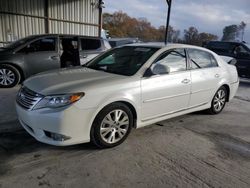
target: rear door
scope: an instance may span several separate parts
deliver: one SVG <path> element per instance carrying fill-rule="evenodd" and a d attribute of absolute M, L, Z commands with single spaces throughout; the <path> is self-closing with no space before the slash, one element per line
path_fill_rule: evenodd
<path fill-rule="evenodd" d="M 197 49 L 188 49 L 189 58 L 191 73 L 192 85 L 191 90 L 191 94 L 189 106 L 190 108 L 199 106 L 211 102 L 211 100 L 217 88 L 217 86 L 221 78 L 221 69 L 218 65 L 216 60 L 212 54 L 206 51 L 201 50 Z"/>
<path fill-rule="evenodd" d="M 17 53 L 23 53 L 24 57 L 24 61 L 28 74 L 29 75 L 31 75 L 48 70 L 60 68 L 60 61 L 57 44 L 57 37 L 43 37 L 45 38 L 40 38 L 30 43 L 23 48 Z"/>
<path fill-rule="evenodd" d="M 100 39 L 88 38 L 86 38 L 82 37 L 81 39 L 80 37 L 80 42 L 81 46 L 80 51 L 80 61 L 82 65 L 85 64 L 92 59 L 98 55 L 105 50 L 102 49 L 101 41 Z"/>

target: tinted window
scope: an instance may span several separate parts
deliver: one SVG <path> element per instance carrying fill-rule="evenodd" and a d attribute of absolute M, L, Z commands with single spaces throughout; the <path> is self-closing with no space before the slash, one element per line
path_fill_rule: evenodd
<path fill-rule="evenodd" d="M 191 68 L 195 69 L 198 68 L 204 68 L 213 67 L 217 66 L 217 63 L 213 55 L 208 52 L 200 50 L 194 49 L 188 49 L 189 56 L 191 61 Z"/>
<path fill-rule="evenodd" d="M 241 45 L 238 46 L 237 45 L 234 49 L 234 53 L 236 54 L 240 53 L 244 53 L 245 54 L 249 52 Z"/>
<path fill-rule="evenodd" d="M 6 48 L 13 49 L 25 44 L 26 43 L 34 39 L 36 37 L 32 36 L 28 36 L 30 37 L 23 38 L 9 44 L 3 47 Z"/>
<path fill-rule="evenodd" d="M 31 43 L 21 50 L 19 51 L 24 52 L 31 52 L 48 51 L 55 51 L 56 49 L 56 38 L 52 37 L 48 38 L 46 38 L 40 39 Z"/>
<path fill-rule="evenodd" d="M 125 46 L 126 47 L 117 48 L 105 53 L 99 57 L 100 58 L 95 59 L 86 65 L 86 67 L 97 70 L 101 70 L 106 72 L 129 76 L 135 74 L 141 67 L 158 49 L 158 48 L 143 47 Z"/>
<path fill-rule="evenodd" d="M 101 47 L 101 43 L 100 40 L 96 39 L 81 39 L 81 42 L 82 50 L 96 50 L 100 48 Z"/>
<path fill-rule="evenodd" d="M 245 43 L 244 45 L 248 48 L 249 51 L 250 49 L 250 44 Z"/>
<path fill-rule="evenodd" d="M 168 67 L 170 72 L 185 71 L 186 69 L 186 57 L 185 50 L 183 49 L 177 49 L 169 51 L 160 57 L 156 62 L 156 64 L 163 64 L 163 65 Z"/>
<path fill-rule="evenodd" d="M 235 44 L 227 42 L 209 42 L 207 46 L 207 48 L 211 50 L 216 52 L 217 53 L 232 53 L 233 49 L 235 48 Z"/>

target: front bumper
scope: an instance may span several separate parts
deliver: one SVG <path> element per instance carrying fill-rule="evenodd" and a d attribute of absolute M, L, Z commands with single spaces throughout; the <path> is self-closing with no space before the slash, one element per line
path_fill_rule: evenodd
<path fill-rule="evenodd" d="M 16 108 L 19 120 L 24 129 L 37 140 L 44 143 L 52 145 L 61 146 L 73 145 L 76 144 L 89 142 L 90 140 L 91 119 L 95 109 L 79 109 L 73 105 L 69 107 L 65 108 L 55 109 L 42 109 L 29 111 L 16 104 Z M 56 140 L 50 135 L 57 134 L 64 135 L 66 139 Z"/>

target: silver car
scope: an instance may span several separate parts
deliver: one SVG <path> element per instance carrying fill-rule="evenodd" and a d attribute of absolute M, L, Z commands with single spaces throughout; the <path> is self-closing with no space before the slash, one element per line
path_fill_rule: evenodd
<path fill-rule="evenodd" d="M 99 54 L 105 51 L 110 48 L 109 42 L 104 39 L 99 38 L 95 37 L 91 37 L 71 35 L 65 35 L 49 34 L 47 35 L 35 35 L 24 38 L 10 44 L 0 49 L 0 88 L 8 88 L 13 87 L 19 83 L 32 75 L 49 70 L 53 69 L 57 69 L 62 67 L 61 58 L 64 53 L 64 44 L 69 44 L 76 49 L 78 55 L 80 60 L 78 64 L 84 64 Z M 66 65 L 70 65 L 70 63 Z"/>

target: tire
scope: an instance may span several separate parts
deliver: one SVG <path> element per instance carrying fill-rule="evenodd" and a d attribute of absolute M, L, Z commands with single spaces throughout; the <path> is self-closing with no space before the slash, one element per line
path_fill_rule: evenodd
<path fill-rule="evenodd" d="M 207 111 L 211 114 L 218 114 L 224 109 L 228 95 L 228 93 L 227 89 L 223 86 L 219 88 L 216 92 L 211 103 L 211 108 Z"/>
<path fill-rule="evenodd" d="M 126 139 L 130 132 L 133 125 L 134 120 L 133 119 L 133 115 L 129 107 L 122 103 L 118 102 L 117 103 L 113 103 L 105 107 L 99 112 L 94 121 L 91 130 L 91 142 L 95 145 L 100 148 L 109 148 L 114 147 L 120 144 Z M 115 117 L 119 118 L 117 119 L 117 121 Z"/>
<path fill-rule="evenodd" d="M 18 70 L 14 67 L 10 65 L 4 64 L 6 65 L 0 65 L 0 88 L 10 88 L 15 86 L 20 82 L 21 76 Z"/>

